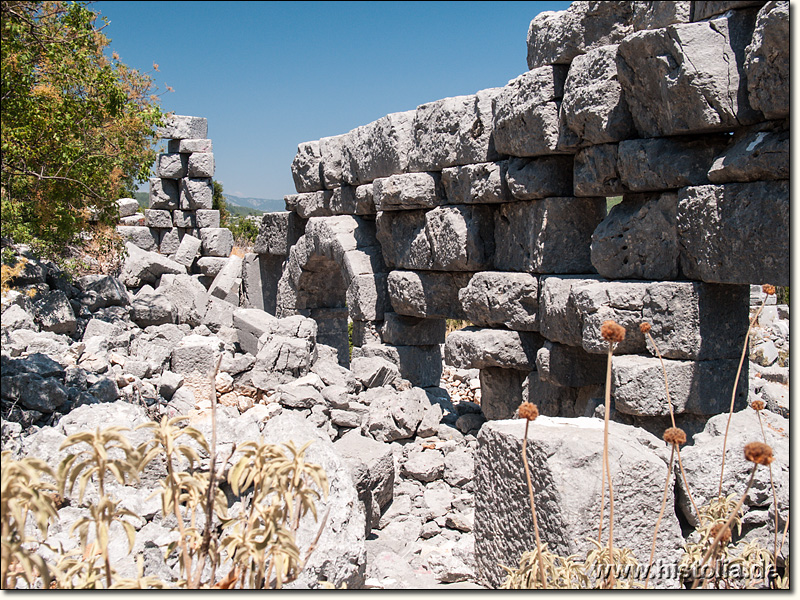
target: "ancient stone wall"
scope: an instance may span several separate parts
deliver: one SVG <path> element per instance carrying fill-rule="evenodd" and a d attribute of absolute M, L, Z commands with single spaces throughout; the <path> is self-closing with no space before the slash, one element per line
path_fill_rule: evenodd
<path fill-rule="evenodd" d="M 662 432 L 668 410 L 659 360 L 638 326 L 646 320 L 665 360 L 672 400 L 681 426 L 694 433 L 712 415 L 727 410 L 748 322 L 749 284 L 788 284 L 789 231 L 788 132 L 788 2 L 574 2 L 568 11 L 542 13 L 532 21 L 528 35 L 528 70 L 503 87 L 428 103 L 407 112 L 391 114 L 344 134 L 300 144 L 291 168 L 298 194 L 285 197 L 289 216 L 266 216 L 261 237 L 280 238 L 280 252 L 287 255 L 275 298 L 278 316 L 300 313 L 315 317 L 332 339 L 342 331 L 345 305 L 353 322 L 354 356 L 381 356 L 393 360 L 415 385 L 437 386 L 445 319 L 466 319 L 474 325 L 451 334 L 443 346 L 445 362 L 459 368 L 481 368 L 482 409 L 489 419 L 509 418 L 524 397 L 538 404 L 544 415 L 590 416 L 603 393 L 605 344 L 600 335 L 601 322 L 613 318 L 628 331 L 613 360 L 612 393 L 618 419 Z M 737 407 L 745 403 L 747 373 L 742 373 Z M 266 233 L 279 217 L 288 225 L 277 234 Z M 607 199 L 618 196 L 623 200 L 607 211 Z"/>

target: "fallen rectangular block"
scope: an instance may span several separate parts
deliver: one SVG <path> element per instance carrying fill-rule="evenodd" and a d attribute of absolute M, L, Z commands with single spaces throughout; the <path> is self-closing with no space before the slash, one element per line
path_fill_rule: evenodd
<path fill-rule="evenodd" d="M 530 371 L 536 369 L 536 354 L 545 341 L 538 333 L 468 327 L 448 334 L 445 344 L 445 363 L 460 369 L 465 369 L 495 367 Z"/>
<path fill-rule="evenodd" d="M 273 324 L 277 322 L 276 317 L 256 308 L 238 308 L 233 313 L 233 326 L 237 331 L 239 343 L 244 352 L 248 352 L 254 356 L 258 354 L 259 348 L 258 341 L 264 333 L 271 332 Z"/>
<path fill-rule="evenodd" d="M 205 276 L 213 278 L 219 273 L 227 261 L 227 257 L 220 257 L 205 256 L 198 258 L 196 264 L 202 274 Z"/>
<path fill-rule="evenodd" d="M 215 278 L 208 290 L 210 295 L 227 301 L 237 305 L 239 304 L 239 295 L 242 279 L 242 274 L 243 258 L 232 254 Z M 187 236 L 183 239 L 185 240 L 190 236 Z"/>
<path fill-rule="evenodd" d="M 377 356 L 395 364 L 399 369 L 401 376 L 411 382 L 413 386 L 422 387 L 436 387 L 440 384 L 442 369 L 442 359 L 439 345 L 425 346 L 402 346 L 366 345 L 359 347 L 353 347 L 352 359 Z"/>
<path fill-rule="evenodd" d="M 175 253 L 175 261 L 186 266 L 187 268 L 191 267 L 195 259 L 200 253 L 202 245 L 201 240 L 191 235 L 186 234 L 182 237 L 180 244 Z"/>
<path fill-rule="evenodd" d="M 421 318 L 465 319 L 466 315 L 459 301 L 459 291 L 467 286 L 472 276 L 470 273 L 418 272 L 410 271 L 390 271 L 387 280 L 389 298 L 394 311 L 399 314 Z"/>

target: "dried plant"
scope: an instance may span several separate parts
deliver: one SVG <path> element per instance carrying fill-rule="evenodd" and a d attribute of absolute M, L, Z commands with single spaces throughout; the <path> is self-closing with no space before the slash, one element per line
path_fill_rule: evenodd
<path fill-rule="evenodd" d="M 542 554 L 542 545 L 540 537 L 535 507 L 534 493 L 530 474 L 530 470 L 527 458 L 527 444 L 529 424 L 539 416 L 538 406 L 529 402 L 523 402 L 519 408 L 519 417 L 525 420 L 525 430 L 522 445 L 522 457 L 531 506 L 531 510 L 538 556 L 537 563 L 539 568 L 540 580 L 542 589 L 547 589 L 547 581 Z"/>

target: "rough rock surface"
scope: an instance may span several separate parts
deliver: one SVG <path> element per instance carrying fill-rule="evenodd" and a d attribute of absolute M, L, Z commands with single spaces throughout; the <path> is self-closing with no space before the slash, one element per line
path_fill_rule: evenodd
<path fill-rule="evenodd" d="M 765 4 L 759 12 L 751 43 L 747 46 L 744 70 L 747 76 L 747 83 L 750 102 L 753 108 L 762 111 L 767 119 L 783 118 L 789 116 L 789 59 L 788 48 L 785 42 L 789 36 L 789 1 L 770 1 Z"/>
<path fill-rule="evenodd" d="M 515 273 L 491 271 L 477 273 L 469 280 L 469 284 L 458 292 L 458 297 L 467 319 L 475 325 L 488 327 L 501 325 L 513 330 L 538 331 L 538 306 L 539 286 L 537 278 L 527 273 Z"/>

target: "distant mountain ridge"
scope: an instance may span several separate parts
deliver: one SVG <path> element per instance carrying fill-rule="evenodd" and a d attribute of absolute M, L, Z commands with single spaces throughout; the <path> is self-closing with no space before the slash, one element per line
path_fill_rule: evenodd
<path fill-rule="evenodd" d="M 285 211 L 285 203 L 283 199 L 268 199 L 248 197 L 241 197 L 225 193 L 222 195 L 226 198 L 226 203 L 230 205 L 254 209 L 263 212 L 280 212 Z"/>

